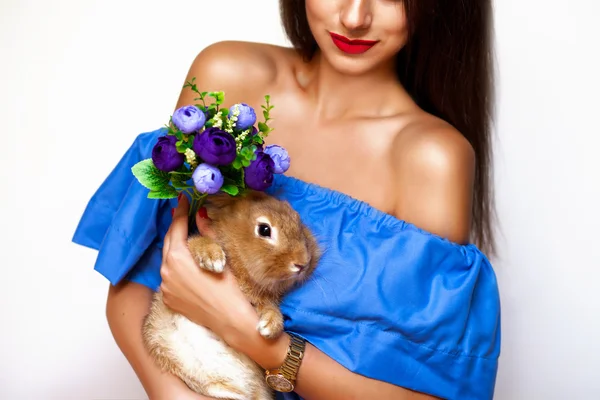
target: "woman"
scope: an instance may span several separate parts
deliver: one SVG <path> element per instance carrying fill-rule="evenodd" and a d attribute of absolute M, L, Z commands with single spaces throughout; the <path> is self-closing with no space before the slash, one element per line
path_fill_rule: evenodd
<path fill-rule="evenodd" d="M 255 329 L 258 318 L 226 270 L 222 278 L 198 270 L 186 249 L 188 199 L 179 202 L 147 200 L 145 190 L 134 181 L 128 168 L 148 156 L 160 131 L 141 134 L 92 199 L 73 240 L 100 250 L 96 268 L 111 281 L 106 314 L 115 340 L 131 364 L 151 399 L 201 399 L 172 376 L 159 372 L 143 347 L 140 331 L 154 288 L 162 287 L 168 306 L 216 332 L 235 348 L 247 354 L 268 371 L 283 365 L 292 337 L 306 349 L 295 377 L 295 394 L 278 394 L 279 398 L 336 399 L 409 399 L 446 398 L 475 399 L 492 398 L 499 351 L 499 302 L 494 272 L 481 251 L 493 253 L 489 128 L 491 89 L 490 44 L 491 5 L 489 1 L 447 2 L 436 0 L 333 0 L 281 0 L 283 24 L 296 50 L 267 45 L 237 42 L 217 43 L 201 51 L 191 67 L 187 79 L 194 77 L 200 90 L 223 90 L 229 103 L 245 102 L 260 110 L 264 94 L 270 94 L 274 105 L 271 140 L 287 148 L 293 161 L 287 176 L 277 180 L 271 194 L 287 199 L 328 247 L 316 278 L 289 296 L 283 304 L 287 333 L 273 342 L 262 339 Z M 184 89 L 175 108 L 193 103 L 193 92 Z M 201 215 L 196 218 L 201 233 L 210 234 Z"/>

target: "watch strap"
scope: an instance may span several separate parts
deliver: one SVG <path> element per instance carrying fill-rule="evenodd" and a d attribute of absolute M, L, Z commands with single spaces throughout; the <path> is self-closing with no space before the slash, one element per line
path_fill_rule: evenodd
<path fill-rule="evenodd" d="M 297 374 L 304 355 L 304 353 L 306 342 L 305 340 L 293 334 L 289 334 L 290 338 L 290 342 L 288 347 L 286 356 L 281 367 L 271 370 L 265 370 L 266 375 L 265 379 L 269 387 L 278 392 L 290 392 L 294 390 Z"/>
<path fill-rule="evenodd" d="M 291 381 L 295 382 L 300 365 L 304 356 L 305 347 L 306 343 L 305 340 L 293 334 L 289 334 L 290 336 L 290 344 L 288 348 L 287 354 L 283 364 L 279 369 L 281 374 L 287 379 Z"/>

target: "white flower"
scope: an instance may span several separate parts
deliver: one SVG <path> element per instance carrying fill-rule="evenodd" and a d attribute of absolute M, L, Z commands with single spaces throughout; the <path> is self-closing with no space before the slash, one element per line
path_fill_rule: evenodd
<path fill-rule="evenodd" d="M 231 114 L 227 120 L 225 129 L 224 130 L 229 133 L 233 133 L 233 129 L 235 126 L 238 119 L 238 115 L 240 114 L 239 105 L 234 105 L 233 110 L 232 109 Z"/>
<path fill-rule="evenodd" d="M 250 132 L 251 130 L 251 128 L 242 132 L 239 136 L 235 138 L 237 151 L 240 151 L 242 146 L 243 141 L 244 141 Z"/>
<path fill-rule="evenodd" d="M 222 121 L 221 116 L 222 118 L 222 112 L 220 111 L 212 118 L 213 122 L 213 127 L 215 127 L 221 129 L 222 127 Z"/>
<path fill-rule="evenodd" d="M 240 114 L 239 104 L 235 104 L 237 105 L 234 105 L 231 119 L 234 121 L 237 121 Z"/>
<path fill-rule="evenodd" d="M 197 163 L 196 159 L 196 155 L 194 151 L 190 148 L 187 148 L 185 152 L 186 161 L 190 166 L 195 167 Z"/>

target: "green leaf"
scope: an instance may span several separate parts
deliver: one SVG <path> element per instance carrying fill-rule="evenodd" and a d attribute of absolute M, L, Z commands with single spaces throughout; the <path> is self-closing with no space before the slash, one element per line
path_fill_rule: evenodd
<path fill-rule="evenodd" d="M 161 171 L 154 165 L 152 159 L 146 159 L 139 162 L 132 167 L 132 172 L 134 175 L 143 186 L 152 191 L 155 190 L 160 190 L 168 186 L 168 184 L 170 177 L 168 173 Z"/>
<path fill-rule="evenodd" d="M 220 110 L 222 114 L 222 116 L 227 116 L 229 113 L 229 109 L 225 108 L 224 108 Z"/>
<path fill-rule="evenodd" d="M 259 122 L 258 125 L 259 131 L 262 132 L 268 132 L 269 129 L 267 125 L 263 122 Z"/>
<path fill-rule="evenodd" d="M 216 92 L 211 92 L 210 91 L 209 96 L 215 98 L 216 104 L 219 105 L 223 103 L 224 99 L 224 92 L 220 91 Z"/>
<path fill-rule="evenodd" d="M 189 143 L 181 141 L 180 141 L 176 143 L 176 148 L 178 152 L 183 154 L 190 146 Z"/>
<path fill-rule="evenodd" d="M 267 120 L 269 119 L 269 113 L 265 110 L 263 110 L 263 115 L 266 121 Z"/>
<path fill-rule="evenodd" d="M 239 188 L 235 185 L 223 185 L 220 190 L 232 196 L 234 196 L 238 194 L 239 192 Z"/>
<path fill-rule="evenodd" d="M 169 199 L 178 197 L 179 192 L 176 189 L 169 185 L 166 186 L 158 190 L 154 190 L 150 191 L 147 197 L 151 199 Z"/>
<path fill-rule="evenodd" d="M 238 158 L 236 158 L 232 164 L 233 168 L 238 169 L 240 169 L 242 166 L 241 160 Z"/>
<path fill-rule="evenodd" d="M 250 148 L 246 147 L 245 147 L 241 149 L 240 155 L 246 159 L 252 156 L 253 152 Z"/>
<path fill-rule="evenodd" d="M 247 159 L 243 159 L 241 162 L 244 167 L 248 167 L 250 165 L 251 161 Z"/>
<path fill-rule="evenodd" d="M 176 189 L 177 189 L 181 190 L 190 188 L 194 187 L 184 182 L 180 182 L 178 181 L 176 182 L 172 182 L 172 186 Z"/>
<path fill-rule="evenodd" d="M 182 174 L 171 174 L 171 182 L 172 186 L 178 189 L 182 189 L 190 187 L 190 186 L 187 182 L 190 178 L 189 176 Z"/>

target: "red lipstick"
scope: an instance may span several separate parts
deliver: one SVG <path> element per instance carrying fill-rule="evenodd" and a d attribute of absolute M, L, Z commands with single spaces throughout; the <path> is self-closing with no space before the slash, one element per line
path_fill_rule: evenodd
<path fill-rule="evenodd" d="M 330 32 L 330 35 L 335 45 L 342 51 L 348 54 L 360 54 L 365 52 L 375 45 L 379 41 L 363 40 L 359 40 L 357 39 L 353 40 L 337 34 Z"/>

